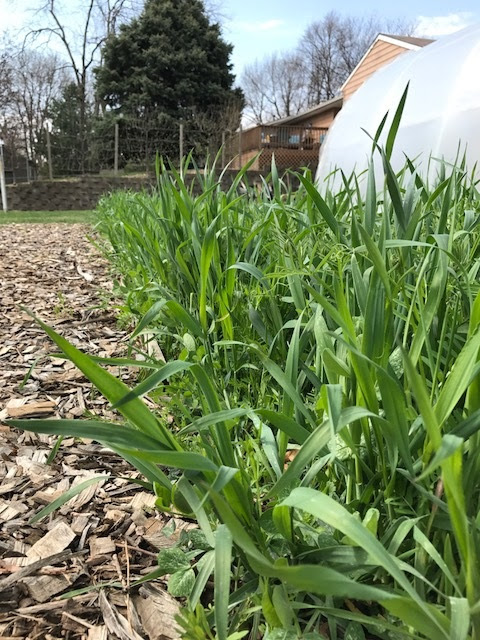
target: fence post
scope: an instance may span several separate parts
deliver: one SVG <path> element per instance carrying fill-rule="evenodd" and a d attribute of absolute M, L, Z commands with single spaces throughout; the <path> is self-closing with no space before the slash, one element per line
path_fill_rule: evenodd
<path fill-rule="evenodd" d="M 238 138 L 238 147 L 239 165 L 239 169 L 243 168 L 242 167 L 242 125 L 241 123 L 239 127 Z"/>
<path fill-rule="evenodd" d="M 222 169 L 226 168 L 225 167 L 225 156 L 226 152 L 225 148 L 226 140 L 226 133 L 224 130 L 222 133 L 222 144 L 221 161 Z"/>
<path fill-rule="evenodd" d="M 180 163 L 179 166 L 181 170 L 183 164 L 184 148 L 184 127 L 183 123 L 180 123 L 179 128 L 179 161 Z"/>
<path fill-rule="evenodd" d="M 50 132 L 48 126 L 46 129 L 47 155 L 47 158 L 49 174 L 49 180 L 52 181 L 53 179 L 53 169 L 52 164 L 51 149 Z"/>
<path fill-rule="evenodd" d="M 3 209 L 4 213 L 8 211 L 6 186 L 5 173 L 4 155 L 3 150 L 4 144 L 3 140 L 0 140 L 0 189 Z"/>
<path fill-rule="evenodd" d="M 114 128 L 114 175 L 117 176 L 118 174 L 118 166 L 119 144 L 119 127 L 118 123 L 115 123 Z"/>

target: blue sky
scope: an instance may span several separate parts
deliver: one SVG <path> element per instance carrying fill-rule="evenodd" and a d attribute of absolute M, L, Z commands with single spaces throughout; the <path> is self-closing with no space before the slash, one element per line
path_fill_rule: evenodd
<path fill-rule="evenodd" d="M 404 0 L 400 3 L 377 0 L 366 0 L 362 2 L 350 0 L 223 0 L 222 4 L 224 37 L 234 45 L 232 60 L 237 74 L 241 73 L 243 66 L 274 51 L 283 51 L 294 48 L 305 29 L 312 22 L 320 19 L 329 11 L 334 10 L 344 15 L 362 16 L 371 14 L 392 19 L 399 18 L 418 21 L 420 34 L 436 38 L 447 34 L 476 22 L 480 22 L 480 3 L 476 0 Z"/>

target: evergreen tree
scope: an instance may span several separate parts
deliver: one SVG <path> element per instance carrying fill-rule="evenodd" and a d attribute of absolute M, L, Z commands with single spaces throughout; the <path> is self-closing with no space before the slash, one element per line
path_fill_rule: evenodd
<path fill-rule="evenodd" d="M 128 24 L 121 26 L 119 32 L 108 39 L 103 50 L 103 64 L 96 72 L 96 89 L 98 97 L 110 111 L 123 116 L 123 122 L 138 126 L 143 130 L 157 130 L 162 126 L 176 132 L 179 122 L 189 125 L 207 117 L 217 121 L 220 131 L 222 126 L 221 119 L 224 113 L 232 114 L 232 102 L 236 107 L 236 127 L 243 104 L 243 95 L 240 89 L 233 89 L 234 77 L 229 59 L 233 48 L 222 39 L 219 25 L 210 23 L 202 0 L 146 0 L 143 12 Z"/>
<path fill-rule="evenodd" d="M 71 81 L 64 87 L 60 97 L 53 100 L 50 110 L 50 116 L 52 128 L 51 133 L 52 159 L 56 175 L 66 175 L 82 173 L 89 170 L 89 148 L 91 144 L 92 113 L 92 106 L 89 102 L 83 105 L 77 84 Z"/>

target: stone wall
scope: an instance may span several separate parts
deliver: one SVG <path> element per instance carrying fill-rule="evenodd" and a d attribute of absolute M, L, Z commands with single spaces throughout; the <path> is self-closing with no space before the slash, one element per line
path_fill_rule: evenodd
<path fill-rule="evenodd" d="M 8 210 L 31 211 L 52 211 L 85 210 L 94 209 L 99 200 L 104 194 L 118 190 L 151 190 L 156 186 L 156 180 L 152 177 L 86 177 L 73 180 L 38 181 L 7 186 Z M 228 189 L 237 174 L 235 170 L 225 171 L 222 180 L 222 187 Z M 260 176 L 265 175 L 265 172 L 249 171 L 247 178 L 249 183 L 260 183 Z M 194 177 L 188 173 L 186 182 Z"/>
<path fill-rule="evenodd" d="M 9 210 L 30 211 L 52 211 L 85 210 L 94 209 L 102 195 L 115 190 L 129 189 L 136 190 L 149 189 L 153 187 L 154 181 L 147 178 L 126 178 L 86 177 L 81 179 L 71 180 L 38 181 L 7 186 L 7 198 Z"/>

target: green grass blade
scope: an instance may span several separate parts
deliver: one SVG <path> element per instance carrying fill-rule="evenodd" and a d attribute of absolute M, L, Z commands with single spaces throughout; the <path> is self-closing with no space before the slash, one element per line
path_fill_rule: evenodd
<path fill-rule="evenodd" d="M 304 443 L 284 473 L 269 491 L 267 495 L 269 497 L 278 495 L 284 490 L 288 488 L 299 480 L 302 472 L 329 442 L 333 434 L 330 420 L 326 420 L 310 434 L 308 439 Z"/>
<path fill-rule="evenodd" d="M 255 351 L 265 368 L 276 382 L 281 386 L 283 390 L 292 401 L 295 407 L 306 419 L 312 427 L 315 426 L 315 420 L 310 411 L 305 404 L 301 396 L 298 392 L 296 388 L 277 364 L 258 350 Z"/>
<path fill-rule="evenodd" d="M 342 233 L 338 222 L 331 210 L 316 188 L 313 183 L 300 174 L 296 174 L 303 186 L 312 200 L 315 206 L 337 239 L 342 240 Z"/>
<path fill-rule="evenodd" d="M 148 326 L 157 318 L 162 309 L 167 301 L 163 300 L 155 302 L 140 320 L 130 338 L 131 342 Z"/>
<path fill-rule="evenodd" d="M 478 358 L 478 354 L 480 347 L 480 328 L 477 328 L 474 334 L 468 339 L 457 358 L 449 376 L 446 381 L 439 395 L 434 408 L 436 418 L 440 424 L 443 424 L 448 418 L 459 400 L 469 386 Z"/>
<path fill-rule="evenodd" d="M 195 378 L 206 400 L 208 407 L 212 413 L 217 413 L 221 411 L 221 406 L 215 389 L 211 380 L 201 365 L 196 364 L 191 367 L 191 371 Z M 218 451 L 223 464 L 229 467 L 236 467 L 235 456 L 231 440 L 229 431 L 224 421 L 215 423 L 215 433 Z"/>
<path fill-rule="evenodd" d="M 409 86 L 409 82 L 407 82 L 405 89 L 397 106 L 387 137 L 385 148 L 385 153 L 388 160 L 392 159 L 391 158 L 395 140 L 400 124 L 408 94 Z"/>
<path fill-rule="evenodd" d="M 416 540 L 426 552 L 433 560 L 441 570 L 444 575 L 450 582 L 458 594 L 462 594 L 456 580 L 445 561 L 437 550 L 424 533 L 416 526 L 414 526 L 413 530 L 415 542 Z"/>
<path fill-rule="evenodd" d="M 32 525 L 36 523 L 57 509 L 65 504 L 74 497 L 90 486 L 110 478 L 109 474 L 108 475 L 96 476 L 78 484 L 72 487 L 39 511 L 35 516 L 30 519 L 29 524 Z"/>
<path fill-rule="evenodd" d="M 381 253 L 377 246 L 362 225 L 358 225 L 363 240 L 367 249 L 368 255 L 374 266 L 383 284 L 387 296 L 390 300 L 392 296 L 390 285 L 390 280 L 387 272 L 385 263 Z"/>
<path fill-rule="evenodd" d="M 397 559 L 392 556 L 366 527 L 349 513 L 344 507 L 328 496 L 312 489 L 304 488 L 298 488 L 293 490 L 289 497 L 283 500 L 281 504 L 303 510 L 320 519 L 341 532 L 366 551 L 375 562 L 391 575 L 409 597 L 406 601 L 413 603 L 418 607 L 418 613 L 425 622 L 430 621 L 430 625 L 434 625 L 439 638 L 449 638 L 445 631 L 445 626 L 426 603 L 420 600 L 419 595 L 414 589 L 399 566 Z M 389 607 L 389 603 L 385 600 L 385 606 Z"/>
<path fill-rule="evenodd" d="M 231 532 L 234 543 L 240 547 L 248 557 L 253 569 L 261 575 L 268 576 L 283 580 L 288 584 L 299 589 L 322 595 L 329 595 L 367 600 L 383 601 L 393 597 L 389 592 L 367 585 L 363 585 L 332 569 L 319 565 L 303 565 L 283 567 L 279 564 L 275 567 L 270 559 L 262 554 L 256 546 L 253 540 L 225 501 L 218 495 L 212 494 L 215 506 L 223 522 Z"/>
<path fill-rule="evenodd" d="M 257 409 L 256 412 L 260 418 L 271 424 L 284 433 L 295 442 L 302 445 L 310 435 L 310 432 L 302 426 L 298 424 L 295 420 L 283 414 L 267 409 Z"/>
<path fill-rule="evenodd" d="M 210 549 L 202 558 L 202 563 L 197 575 L 194 587 L 188 600 L 189 607 L 194 610 L 199 602 L 208 580 L 214 571 L 215 563 L 215 551 Z"/>
<path fill-rule="evenodd" d="M 36 319 L 38 323 L 52 340 L 95 386 L 107 399 L 113 405 L 131 391 L 125 384 L 103 369 L 97 364 L 40 320 Z M 119 411 L 123 416 L 142 431 L 154 438 L 161 440 L 168 448 L 177 449 L 178 445 L 166 427 L 162 425 L 148 409 L 141 400 L 135 399 Z"/>
<path fill-rule="evenodd" d="M 181 304 L 174 300 L 170 300 L 165 303 L 165 308 L 168 309 L 169 313 L 173 319 L 177 321 L 185 327 L 192 334 L 199 337 L 203 337 L 203 330 L 201 324 L 189 313 L 185 309 Z"/>
<path fill-rule="evenodd" d="M 228 528 L 224 525 L 219 525 L 216 532 L 215 541 L 215 560 L 214 583 L 214 608 L 216 632 L 216 637 L 220 640 L 227 640 L 228 634 L 229 618 L 228 609 L 230 589 L 231 564 L 232 560 L 232 537 Z"/>
<path fill-rule="evenodd" d="M 192 363 L 178 360 L 176 361 L 170 362 L 160 367 L 143 381 L 112 405 L 111 409 L 118 409 L 124 406 L 128 403 L 146 394 L 157 387 L 161 383 L 177 373 L 187 370 L 193 366 Z"/>
<path fill-rule="evenodd" d="M 450 640 L 468 640 L 470 627 L 470 610 L 467 598 L 454 597 L 450 597 L 449 601 L 451 616 Z"/>
<path fill-rule="evenodd" d="M 216 217 L 208 227 L 202 244 L 200 264 L 199 310 L 200 323 L 204 331 L 206 332 L 208 327 L 207 320 L 207 289 L 210 266 L 214 255 L 216 241 L 215 230 L 217 222 L 217 218 Z"/>

